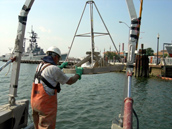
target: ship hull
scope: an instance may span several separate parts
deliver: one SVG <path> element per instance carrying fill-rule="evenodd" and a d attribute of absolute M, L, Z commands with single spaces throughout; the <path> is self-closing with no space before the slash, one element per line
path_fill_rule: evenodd
<path fill-rule="evenodd" d="M 32 54 L 29 55 L 22 55 L 22 56 L 21 60 L 24 61 L 38 61 L 42 60 L 43 57 L 47 55 L 37 55 L 35 56 Z M 7 61 L 12 57 L 12 53 L 11 55 L 7 54 L 9 55 L 5 55 L 0 57 L 0 61 Z M 66 60 L 67 54 L 65 53 L 63 54 L 61 54 L 61 58 L 60 61 L 62 61 L 62 62 Z"/>
<path fill-rule="evenodd" d="M 35 55 L 31 55 L 29 56 L 22 56 L 22 60 L 34 60 L 35 61 L 42 60 L 43 57 L 47 55 L 39 55 L 33 56 Z M 61 54 L 61 59 L 59 60 L 64 61 L 65 61 L 67 56 L 67 54 Z"/>

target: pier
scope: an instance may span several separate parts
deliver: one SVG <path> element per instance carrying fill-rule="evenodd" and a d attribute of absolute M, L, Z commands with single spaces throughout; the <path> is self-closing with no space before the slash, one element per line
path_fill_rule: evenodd
<path fill-rule="evenodd" d="M 156 62 L 158 61 L 155 59 L 152 60 L 149 64 L 149 75 L 152 76 L 164 77 L 168 77 L 172 78 L 172 58 L 161 58 L 158 65 L 157 64 Z"/>
<path fill-rule="evenodd" d="M 149 65 L 149 75 L 152 76 L 164 77 L 168 77 L 172 78 L 172 65 L 165 65 L 167 66 L 161 65 Z"/>
<path fill-rule="evenodd" d="M 42 62 L 42 60 L 21 60 L 21 63 L 36 64 L 38 64 Z M 75 62 L 68 62 L 68 65 L 71 66 L 77 63 Z M 57 65 L 61 65 L 63 62 L 64 61 L 59 61 L 59 64 Z M 9 60 L 2 60 L 3 62 L 7 62 Z"/>
<path fill-rule="evenodd" d="M 148 64 L 148 72 L 149 76 L 165 77 L 169 77 L 172 78 L 172 63 L 169 63 L 169 59 L 167 59 L 163 60 L 163 57 L 160 61 L 160 64 L 158 65 L 156 65 L 156 60 L 151 63 Z M 35 64 L 39 64 L 42 60 L 21 60 L 21 63 Z M 73 65 L 78 63 L 75 62 L 68 62 L 69 67 L 70 66 L 74 66 Z M 134 69 L 136 70 L 134 70 L 134 74 L 136 74 L 136 72 L 135 71 L 139 72 L 135 69 L 136 67 L 135 68 L 136 64 L 135 62 Z M 126 63 L 120 63 L 118 62 L 117 64 L 120 65 L 118 64 L 122 64 L 126 65 Z M 60 61 L 58 65 L 62 65 L 60 64 L 64 62 L 62 61 Z M 124 69 L 121 71 L 125 72 L 125 68 L 126 68 L 124 65 Z M 7 62 L 7 60 L 2 60 L 3 62 Z M 164 63 L 162 62 L 166 61 L 166 65 L 164 65 Z M 114 63 L 115 66 L 116 63 L 115 63 Z M 145 73 L 143 74 L 144 76 L 145 74 Z M 143 73 L 139 73 L 141 74 Z"/>

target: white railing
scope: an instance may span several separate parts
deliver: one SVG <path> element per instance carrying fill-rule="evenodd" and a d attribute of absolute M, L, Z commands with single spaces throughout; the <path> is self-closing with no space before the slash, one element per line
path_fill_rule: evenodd
<path fill-rule="evenodd" d="M 164 61 L 166 65 L 172 65 L 172 58 L 170 57 L 166 58 L 162 59 L 164 58 L 158 59 L 158 64 L 164 65 Z M 156 65 L 157 63 L 157 58 L 153 58 L 151 62 L 149 58 L 149 64 Z"/>
<path fill-rule="evenodd" d="M 164 58 L 164 60 L 166 65 L 172 65 L 172 58 Z M 161 59 L 162 60 L 163 60 L 163 58 Z M 164 61 L 162 61 L 162 62 L 163 62 Z"/>

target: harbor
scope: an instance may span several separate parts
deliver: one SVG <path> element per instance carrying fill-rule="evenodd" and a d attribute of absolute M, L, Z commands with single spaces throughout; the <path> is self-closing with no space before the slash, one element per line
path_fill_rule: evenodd
<path fill-rule="evenodd" d="M 155 77 L 163 79 L 172 80 L 172 65 L 170 62 L 169 64 L 164 66 L 165 65 L 161 63 L 158 65 L 156 65 L 156 61 L 152 62 L 154 63 L 149 63 L 148 67 L 147 71 L 148 69 L 148 77 Z M 112 72 L 124 72 L 125 74 L 126 70 L 126 63 L 122 63 L 121 61 L 121 63 L 117 62 L 116 64 L 114 63 L 112 63 L 116 65 L 115 66 L 120 66 L 115 68 L 114 67 L 114 71 L 112 67 L 111 73 Z M 22 60 L 21 63 L 32 64 L 38 64 L 42 62 L 42 60 Z M 79 62 L 77 61 L 73 61 L 75 62 L 71 61 L 73 62 L 68 62 L 68 67 L 76 66 L 75 65 Z M 61 65 L 63 62 L 64 61 L 60 61 L 58 65 Z M 7 60 L 3 60 L 0 62 L 7 62 Z M 165 61 L 164 60 L 162 57 L 161 61 L 162 60 L 161 62 Z M 114 66 L 114 65 L 110 65 L 109 68 Z M 168 58 L 165 60 L 169 60 Z M 135 69 L 135 66 L 134 64 L 134 68 Z M 170 60 L 172 60 L 171 57 Z M 121 67 L 121 68 L 118 67 L 122 66 Z M 67 71 L 67 69 L 64 70 Z M 137 74 L 133 73 L 135 75 Z M 73 73 L 75 72 L 70 72 Z M 134 72 L 136 71 L 134 70 Z"/>
<path fill-rule="evenodd" d="M 16 9 L 20 9 L 18 17 L 18 24 L 17 33 L 13 39 L 13 49 L 10 44 L 13 33 L 9 27 L 11 23 L 6 28 L 2 27 L 3 32 L 0 38 L 2 43 L 1 52 L 4 53 L 7 44 L 10 52 L 0 56 L 0 62 L 1 92 L 2 94 L 0 103 L 0 129 L 33 129 L 45 127 L 55 129 L 64 129 L 68 128 L 75 129 L 103 129 L 107 128 L 116 129 L 134 129 L 145 128 L 149 129 L 156 128 L 161 129 L 168 128 L 172 128 L 172 124 L 170 120 L 172 119 L 170 99 L 171 101 L 172 61 L 172 41 L 167 43 L 166 40 L 169 39 L 170 30 L 168 30 L 169 26 L 165 30 L 155 27 L 152 23 L 152 33 L 150 27 L 148 30 L 146 25 L 149 14 L 146 9 L 145 14 L 142 14 L 143 6 L 143 0 L 137 1 L 129 0 L 125 0 L 128 10 L 123 6 L 123 2 L 90 0 L 85 2 L 83 10 L 77 20 L 76 13 L 78 8 L 81 12 L 81 1 L 63 2 L 65 1 L 53 1 L 48 4 L 47 1 L 36 3 L 35 0 L 25 0 L 25 3 L 18 2 L 1 2 L 6 6 L 15 4 Z M 128 27 L 129 33 L 125 35 L 124 29 L 115 23 L 115 28 L 113 28 L 112 19 L 117 17 L 118 22 Z M 156 41 L 157 53 L 154 53 L 155 47 L 152 43 Z M 31 26 L 31 30 L 27 35 L 28 26 L 27 22 Z M 39 11 L 38 3 L 41 5 L 41 14 L 37 14 Z M 11 9 L 5 12 L 11 12 L 10 17 L 15 12 Z M 13 21 L 13 17 L 10 21 L 6 16 L 7 23 Z M 75 27 L 73 38 L 70 36 Z M 165 2 L 166 6 L 165 10 L 167 11 L 168 2 Z M 34 29 L 36 26 L 36 32 L 30 24 L 34 24 Z M 6 24 L 2 19 L 2 26 Z M 100 13 L 99 7 L 104 11 Z M 163 22 L 156 21 L 159 25 Z M 149 6 L 146 1 L 145 7 Z M 48 9 L 46 12 L 42 8 Z M 16 22 L 12 22 L 14 27 Z M 122 13 L 128 11 L 128 14 Z M 39 38 L 37 32 L 41 35 Z M 157 33 L 157 39 L 154 37 Z M 85 17 L 89 22 L 84 20 Z M 72 39 L 70 43 L 68 39 Z M 122 51 L 120 49 L 122 43 Z M 76 5 L 77 9 L 76 8 L 72 5 Z M 112 8 L 112 5 L 117 6 Z M 108 18 L 111 18 L 109 23 Z M 43 64 L 38 66 L 39 63 Z M 79 21 L 77 25 L 76 21 Z"/>
<path fill-rule="evenodd" d="M 69 86 L 65 84 L 61 86 L 62 89 L 60 94 L 58 94 L 59 103 L 58 107 L 56 129 L 63 129 L 67 128 L 76 129 L 101 129 L 110 128 L 112 122 L 121 110 L 123 98 L 122 94 L 125 83 L 124 79 L 126 78 L 125 73 L 119 72 L 111 72 L 111 73 L 88 75 L 83 75 L 82 81 L 78 81 L 76 84 Z M 139 123 L 141 128 L 152 129 L 162 129 L 167 128 L 167 129 L 172 127 L 171 101 L 172 97 L 171 94 L 172 92 L 171 81 L 163 80 L 156 77 L 146 78 L 137 78 L 133 77 L 132 89 L 132 93 L 134 100 L 134 108 L 138 115 L 140 123 Z M 18 100 L 23 99 L 30 99 L 33 78 L 34 74 L 34 70 L 37 66 L 37 64 L 29 64 L 21 63 L 21 72 L 19 82 Z M 0 103 L 5 104 L 8 99 L 9 85 L 8 81 L 12 75 L 10 73 L 6 75 L 9 69 L 8 67 L 1 72 L 0 71 L 1 83 L 1 98 Z M 29 113 L 30 117 L 28 117 L 29 125 L 32 120 L 30 105 L 29 107 Z M 1 66 L 4 62 L 0 62 Z M 71 74 L 66 75 L 71 77 Z M 133 128 L 137 127 L 135 124 Z"/>

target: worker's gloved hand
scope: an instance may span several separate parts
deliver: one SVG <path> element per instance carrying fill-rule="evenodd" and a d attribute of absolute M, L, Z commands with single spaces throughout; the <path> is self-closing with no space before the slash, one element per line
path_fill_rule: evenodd
<path fill-rule="evenodd" d="M 83 68 L 81 67 L 76 67 L 78 66 L 75 67 L 76 73 L 77 74 L 79 75 L 79 81 L 81 78 L 81 76 L 83 72 Z"/>
<path fill-rule="evenodd" d="M 57 66 L 61 69 L 62 69 L 67 66 L 68 62 L 64 62 L 59 66 Z"/>

